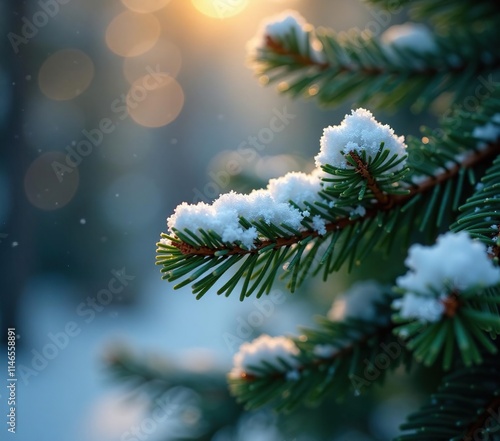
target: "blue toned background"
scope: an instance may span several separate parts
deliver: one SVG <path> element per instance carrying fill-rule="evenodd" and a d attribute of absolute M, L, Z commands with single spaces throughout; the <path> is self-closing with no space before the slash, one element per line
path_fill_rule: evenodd
<path fill-rule="evenodd" d="M 128 390 L 110 381 L 104 361 L 109 348 L 125 343 L 143 357 L 159 354 L 188 369 L 212 368 L 227 371 L 238 342 L 254 338 L 261 332 L 294 332 L 297 324 L 312 324 L 312 314 L 326 312 L 333 296 L 345 286 L 341 277 L 333 288 L 320 283 L 309 296 L 285 294 L 269 306 L 273 312 L 247 329 L 242 323 L 259 316 L 259 307 L 253 299 L 241 304 L 236 297 L 221 299 L 210 293 L 197 302 L 187 288 L 174 292 L 154 265 L 155 245 L 177 203 L 212 199 L 234 187 L 245 192 L 289 171 L 309 169 L 324 126 L 338 123 L 351 106 L 333 110 L 319 110 L 313 102 L 280 97 L 272 87 L 263 87 L 245 63 L 245 47 L 261 20 L 286 8 L 295 8 L 312 23 L 341 30 L 369 25 L 372 31 L 381 33 L 389 18 L 373 14 L 361 2 L 280 0 L 271 1 L 155 0 L 50 0 L 30 1 L 6 0 L 0 4 L 0 26 L 2 33 L 0 76 L 0 131 L 1 135 L 0 190 L 1 328 L 5 338 L 8 325 L 17 328 L 17 432 L 13 437 L 6 430 L 7 389 L 0 390 L 1 439 L 64 441 L 121 441 L 129 428 L 145 417 L 145 403 L 124 401 Z M 354 434 L 341 427 L 336 439 L 387 439 L 414 401 L 396 395 L 375 409 L 369 431 Z M 415 129 L 400 115 L 383 115 L 379 120 L 396 125 L 402 132 Z M 168 424 L 147 439 L 168 439 Z M 6 356 L 2 356 L 1 372 L 7 373 Z M 255 136 L 260 142 L 258 147 L 251 143 Z M 276 115 L 282 123 L 276 131 Z"/>

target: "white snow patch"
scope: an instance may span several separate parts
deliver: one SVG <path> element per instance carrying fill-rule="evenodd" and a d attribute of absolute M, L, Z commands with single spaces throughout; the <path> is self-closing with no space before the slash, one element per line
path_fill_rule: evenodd
<path fill-rule="evenodd" d="M 228 375 L 233 378 L 240 378 L 242 374 L 246 373 L 258 376 L 259 372 L 252 369 L 252 366 L 257 367 L 261 365 L 264 361 L 274 366 L 279 371 L 285 372 L 285 368 L 278 358 L 285 360 L 294 370 L 300 366 L 298 359 L 294 357 L 299 354 L 299 350 L 295 344 L 291 339 L 282 336 L 276 337 L 270 337 L 269 335 L 263 334 L 251 342 L 243 343 L 233 358 L 233 368 Z"/>
<path fill-rule="evenodd" d="M 409 49 L 420 54 L 435 53 L 437 49 L 437 45 L 432 31 L 426 26 L 419 23 L 407 22 L 400 25 L 394 25 L 388 28 L 381 36 L 381 42 L 383 43 L 386 50 L 386 54 L 392 59 L 398 59 L 393 48 L 405 50 Z"/>
<path fill-rule="evenodd" d="M 431 246 L 424 246 L 417 244 L 410 247 L 408 256 L 405 263 L 410 270 L 403 276 L 397 278 L 396 282 L 399 287 L 411 292 L 427 295 L 431 289 L 437 292 L 443 293 L 449 288 L 460 291 L 476 287 L 487 287 L 500 282 L 500 271 L 487 256 L 487 249 L 485 245 L 470 238 L 466 231 L 457 233 L 447 233 L 439 237 L 435 245 Z"/>
<path fill-rule="evenodd" d="M 322 44 L 312 34 L 313 28 L 301 14 L 294 10 L 288 9 L 279 14 L 267 18 L 261 22 L 255 35 L 251 40 L 249 40 L 246 47 L 249 58 L 255 61 L 259 58 L 267 47 L 267 41 L 268 37 L 274 40 L 278 40 L 282 41 L 289 35 L 294 33 L 298 42 L 300 51 L 305 52 L 308 45 L 311 58 L 315 61 L 322 62 L 324 57 L 320 49 Z"/>
<path fill-rule="evenodd" d="M 483 147 L 489 142 L 495 142 L 500 136 L 500 113 L 497 113 L 492 116 L 491 121 L 481 126 L 476 126 L 473 131 L 472 134 L 473 137 L 479 140 L 478 146 Z"/>
<path fill-rule="evenodd" d="M 362 108 L 356 110 L 352 110 L 351 114 L 346 116 L 339 126 L 330 126 L 324 129 L 320 142 L 320 153 L 315 158 L 317 168 L 328 164 L 340 168 L 347 168 L 347 162 L 343 156 L 352 151 L 360 154 L 364 151 L 366 152 L 368 159 L 375 157 L 379 150 L 382 142 L 384 142 L 384 149 L 389 149 L 390 152 L 389 157 L 396 155 L 400 158 L 406 156 L 406 147 L 403 136 L 398 137 L 394 133 L 393 129 L 388 125 L 383 125 L 374 118 L 371 112 Z M 388 170 L 388 172 L 392 172 L 404 169 L 406 160 Z"/>
<path fill-rule="evenodd" d="M 356 214 L 362 217 L 365 216 L 366 212 L 366 208 L 360 205 L 358 205 L 352 212 L 352 214 Z"/>
<path fill-rule="evenodd" d="M 320 235 L 324 235 L 327 233 L 326 226 L 326 221 L 318 215 L 315 215 L 312 219 L 312 225 L 314 230 Z"/>
<path fill-rule="evenodd" d="M 273 223 L 277 225 L 284 223 L 295 229 L 300 229 L 303 215 L 299 210 L 286 203 L 276 202 L 267 190 L 255 190 L 248 195 L 240 194 L 233 191 L 222 195 L 211 205 L 201 202 L 194 205 L 183 203 L 176 208 L 173 215 L 166 220 L 171 231 L 175 228 L 181 231 L 189 229 L 196 234 L 200 228 L 206 231 L 211 230 L 219 234 L 224 242 L 233 243 L 239 241 L 243 245 L 250 249 L 254 247 L 254 242 L 258 237 L 258 231 L 253 227 L 247 229 L 242 227 L 239 222 L 239 218 L 243 217 L 250 222 L 262 219 L 267 224 Z"/>
<path fill-rule="evenodd" d="M 327 315 L 331 321 L 341 321 L 350 318 L 361 319 L 371 321 L 375 319 L 377 315 L 376 304 L 382 300 L 384 296 L 384 292 L 383 287 L 373 280 L 357 281 L 344 293 L 333 301 L 332 306 Z"/>
<path fill-rule="evenodd" d="M 316 201 L 321 201 L 322 199 L 318 194 L 322 188 L 321 174 L 319 169 L 315 169 L 312 173 L 308 174 L 301 172 L 291 172 L 281 177 L 270 180 L 267 189 L 275 201 L 279 203 L 287 203 L 292 200 L 302 208 L 305 208 L 304 201 L 312 204 Z"/>
<path fill-rule="evenodd" d="M 399 315 L 403 318 L 408 319 L 417 319 L 423 322 L 435 322 L 440 320 L 444 312 L 445 308 L 441 300 L 435 297 L 425 296 L 419 295 L 411 292 L 407 292 L 400 298 L 393 301 L 392 306 L 399 311 Z"/>

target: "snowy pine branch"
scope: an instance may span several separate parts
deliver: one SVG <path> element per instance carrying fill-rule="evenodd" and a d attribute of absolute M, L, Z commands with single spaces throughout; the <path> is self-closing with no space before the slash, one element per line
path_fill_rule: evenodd
<path fill-rule="evenodd" d="M 293 291 L 308 275 L 322 272 L 325 278 L 346 263 L 351 267 L 356 262 L 360 262 L 377 246 L 389 249 L 396 236 L 401 237 L 416 230 L 424 231 L 435 237 L 437 229 L 464 200 L 463 193 L 468 190 L 468 182 L 475 185 L 474 170 L 500 150 L 497 126 L 493 123 L 482 131 L 472 124 L 468 114 L 458 111 L 443 123 L 441 137 L 426 137 L 425 141 L 410 138 L 406 156 L 403 140 L 395 136 L 391 129 L 375 121 L 369 112 L 359 109 L 337 126 L 325 129 L 321 150 L 316 159 L 319 167 L 313 174 L 291 173 L 271 182 L 266 190 L 258 190 L 248 195 L 226 194 L 212 204 L 180 205 L 169 219 L 170 232 L 158 244 L 157 264 L 162 265 L 163 277 L 171 282 L 181 279 L 176 288 L 191 284 L 198 299 L 208 292 L 233 265 L 237 270 L 219 290 L 219 294 L 230 295 L 242 279 L 241 300 L 255 293 L 258 297 L 270 291 L 277 276 L 281 274 L 289 280 L 289 288 Z M 488 100 L 475 118 L 491 121 L 493 109 L 498 100 L 496 95 Z"/>
<path fill-rule="evenodd" d="M 371 103 L 379 107 L 395 108 L 402 103 L 415 104 L 415 109 L 421 110 L 444 92 L 451 92 L 457 100 L 473 94 L 479 76 L 498 72 L 500 65 L 500 48 L 494 43 L 498 38 L 498 26 L 475 32 L 458 28 L 452 28 L 453 35 L 444 37 L 435 35 L 421 24 L 409 23 L 388 29 L 380 38 L 372 36 L 368 30 L 355 30 L 338 33 L 320 28 L 316 31 L 299 15 L 291 11 L 264 24 L 250 46 L 249 57 L 258 75 L 262 76 L 262 82 L 279 82 L 277 90 L 295 97 L 302 95 L 313 97 L 321 104 L 330 106 L 339 104 L 353 96 L 358 104 Z M 279 23 L 278 32 L 274 27 Z"/>
<path fill-rule="evenodd" d="M 393 13 L 399 12 L 406 7 L 411 18 L 417 20 L 428 20 L 437 26 L 443 29 L 449 30 L 461 25 L 464 26 L 472 26 L 480 23 L 482 27 L 488 26 L 492 27 L 498 26 L 500 9 L 498 2 L 487 0 L 442 0 L 437 2 L 433 0 L 365 0 L 378 8 L 386 9 Z"/>
<path fill-rule="evenodd" d="M 415 358 L 426 365 L 433 365 L 441 356 L 443 368 L 447 370 L 453 366 L 457 347 L 465 365 L 480 364 L 482 360 L 481 351 L 496 353 L 496 347 L 489 338 L 500 334 L 500 316 L 498 308 L 500 304 L 500 271 L 488 257 L 486 246 L 478 241 L 472 240 L 466 232 L 448 234 L 439 237 L 435 245 L 427 247 L 415 244 L 410 249 L 406 263 L 410 270 L 406 275 L 399 277 L 396 281 L 401 296 L 392 303 L 397 312 L 392 318 L 393 322 L 400 325 L 393 330 L 396 334 L 408 341 L 407 348 L 414 352 Z"/>
<path fill-rule="evenodd" d="M 353 289 L 357 291 L 345 294 L 348 303 L 352 295 L 357 297 L 357 302 L 341 306 L 342 314 L 329 314 L 329 317 L 317 317 L 319 329 L 304 329 L 299 337 L 287 340 L 286 344 L 279 342 L 274 338 L 263 336 L 251 343 L 244 344 L 235 358 L 235 366 L 228 376 L 231 392 L 251 410 L 268 404 L 277 410 L 289 411 L 300 405 L 317 403 L 332 392 L 339 401 L 348 395 L 359 394 L 374 383 L 383 381 L 388 372 L 395 369 L 402 363 L 409 365 L 412 356 L 404 349 L 404 343 L 392 334 L 393 326 L 390 321 L 392 297 L 379 286 L 375 292 L 370 284 L 361 284 Z"/>
<path fill-rule="evenodd" d="M 472 237 L 476 238 L 485 244 L 488 248 L 488 252 L 497 264 L 500 256 L 500 199 L 499 195 L 500 181 L 500 155 L 495 160 L 492 167 L 486 172 L 480 183 L 477 184 L 475 193 L 460 207 L 461 214 L 450 228 L 453 231 L 467 231 Z"/>

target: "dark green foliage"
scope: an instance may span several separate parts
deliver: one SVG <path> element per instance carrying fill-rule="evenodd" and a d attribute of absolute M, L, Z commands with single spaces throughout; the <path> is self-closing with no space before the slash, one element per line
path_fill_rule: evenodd
<path fill-rule="evenodd" d="M 496 356 L 486 356 L 481 366 L 469 367 L 462 367 L 444 377 L 437 393 L 432 395 L 429 404 L 423 407 L 417 412 L 409 416 L 408 422 L 401 427 L 406 433 L 396 441 L 467 441 L 486 440 L 495 441 L 499 439 L 500 419 L 500 359 Z"/>
<path fill-rule="evenodd" d="M 253 371 L 259 372 L 258 375 L 246 375 L 240 378 L 228 377 L 231 392 L 251 410 L 269 404 L 277 410 L 289 411 L 300 405 L 316 404 L 332 393 L 338 401 L 349 395 L 358 395 L 374 384 L 383 382 L 388 372 L 392 371 L 402 364 L 410 368 L 412 355 L 406 350 L 404 340 L 397 339 L 392 332 L 394 326 L 390 321 L 392 295 L 386 295 L 383 301 L 377 305 L 377 315 L 373 320 L 351 319 L 335 322 L 325 317 L 317 317 L 319 329 L 302 329 L 301 335 L 294 340 L 301 353 L 297 356 L 300 362 L 300 367 L 285 365 L 280 368 L 267 364 L 252 367 Z"/>
<path fill-rule="evenodd" d="M 243 229 L 255 228 L 260 236 L 251 249 L 238 242 L 226 243 L 213 231 L 174 230 L 158 244 L 157 261 L 166 280 L 179 281 L 175 288 L 189 285 L 198 299 L 212 289 L 223 276 L 230 274 L 216 293 L 228 296 L 237 288 L 241 301 L 254 294 L 257 298 L 270 292 L 278 276 L 286 279 L 292 292 L 310 275 L 322 274 L 324 280 L 343 267 L 351 269 L 376 249 L 389 253 L 395 244 L 408 247 L 414 240 L 434 242 L 438 233 L 449 228 L 452 232 L 465 231 L 488 246 L 488 254 L 497 265 L 500 254 L 500 143 L 497 139 L 500 109 L 500 90 L 497 82 L 500 66 L 500 7 L 498 2 L 463 0 L 435 2 L 429 0 L 371 1 L 395 14 L 405 7 L 412 18 L 428 20 L 436 32 L 436 49 L 428 54 L 410 48 L 388 49 L 378 38 L 357 29 L 342 34 L 323 29 L 307 32 L 304 39 L 293 30 L 285 36 L 267 36 L 264 45 L 254 54 L 258 72 L 272 82 L 279 82 L 279 92 L 294 96 L 312 96 L 322 105 L 333 106 L 351 99 L 381 108 L 400 108 L 408 104 L 415 110 L 426 110 L 437 98 L 451 106 L 435 130 L 423 129 L 422 138 L 409 138 L 407 162 L 399 171 L 391 172 L 399 159 L 390 156 L 382 143 L 376 157 L 345 151 L 346 168 L 323 165 L 322 202 L 289 201 L 291 205 L 308 211 L 300 229 L 240 218 Z M 329 394 L 337 399 L 362 392 L 372 384 L 382 382 L 388 372 L 401 365 L 408 367 L 415 361 L 427 366 L 437 365 L 450 372 L 430 404 L 411 417 L 400 440 L 465 440 L 484 439 L 489 415 L 500 415 L 500 368 L 495 340 L 500 332 L 500 287 L 459 291 L 451 289 L 444 293 L 429 291 L 436 299 L 444 299 L 445 311 L 436 322 L 428 323 L 405 319 L 391 310 L 391 301 L 402 292 L 395 288 L 379 306 L 378 315 L 370 320 L 349 317 L 340 323 L 318 318 L 318 329 L 305 329 L 294 341 L 299 349 L 298 367 L 282 360 L 280 366 L 264 362 L 238 377 L 229 376 L 230 390 L 249 410 L 267 406 L 287 412 L 302 404 L 316 405 Z M 326 233 L 320 235 L 314 225 L 315 215 L 326 221 Z M 500 439 L 490 427 L 491 439 Z M 384 368 L 379 365 L 383 357 L 388 360 Z M 323 47 L 318 51 L 316 37 Z"/>
<path fill-rule="evenodd" d="M 451 297 L 446 305 L 448 310 L 440 321 L 425 324 L 415 320 L 402 319 L 397 313 L 391 319 L 396 325 L 393 332 L 407 340 L 407 349 L 413 352 L 416 360 L 427 366 L 434 364 L 437 360 L 441 360 L 443 369 L 448 370 L 452 367 L 457 357 L 456 352 L 458 351 L 465 366 L 470 366 L 474 364 L 481 364 L 483 360 L 482 351 L 486 351 L 493 354 L 497 354 L 497 348 L 492 342 L 490 337 L 496 337 L 500 332 L 500 319 L 499 314 L 500 292 L 498 288 L 489 290 L 474 289 L 462 291 L 455 297 Z"/>
<path fill-rule="evenodd" d="M 453 101 L 458 102 L 468 96 L 474 96 L 475 90 L 480 84 L 479 77 L 485 72 L 491 72 L 496 76 L 500 67 L 500 47 L 494 43 L 500 36 L 498 27 L 476 30 L 453 28 L 453 34 L 441 37 L 436 36 L 436 51 L 429 53 L 421 52 L 408 48 L 389 49 L 368 31 L 354 29 L 348 32 L 338 33 L 323 29 L 317 29 L 317 37 L 323 48 L 320 55 L 310 59 L 309 53 L 299 45 L 280 45 L 280 41 L 263 49 L 257 57 L 258 72 L 267 76 L 271 83 L 280 82 L 279 91 L 295 97 L 302 95 L 315 97 L 321 105 L 334 106 L 353 98 L 358 105 L 370 103 L 380 108 L 396 108 L 402 105 L 413 104 L 415 110 L 422 110 L 444 92 L 451 92 Z M 488 56 L 482 54 L 487 47 Z"/>

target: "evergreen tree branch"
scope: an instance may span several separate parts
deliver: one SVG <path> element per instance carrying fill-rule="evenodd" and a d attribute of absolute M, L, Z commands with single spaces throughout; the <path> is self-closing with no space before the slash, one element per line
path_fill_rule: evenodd
<path fill-rule="evenodd" d="M 299 44 L 289 44 L 283 39 L 267 35 L 265 46 L 254 55 L 257 73 L 267 82 L 279 82 L 278 91 L 296 97 L 303 94 L 318 100 L 321 105 L 334 106 L 343 102 L 349 97 L 354 97 L 358 104 L 370 103 L 381 108 L 394 108 L 403 103 L 415 104 L 415 110 L 421 110 L 446 91 L 451 92 L 456 103 L 461 97 L 472 95 L 479 76 L 498 72 L 500 65 L 500 49 L 493 42 L 498 39 L 498 26 L 472 33 L 453 28 L 453 37 L 447 38 L 435 36 L 436 48 L 433 52 L 421 52 L 409 47 L 389 47 L 367 31 L 351 30 L 346 33 L 337 33 L 320 28 L 315 32 L 323 47 L 319 55 Z M 487 58 L 480 58 L 486 47 L 489 54 Z"/>
<path fill-rule="evenodd" d="M 409 417 L 407 423 L 403 424 L 400 428 L 407 433 L 399 437 L 396 441 L 471 441 L 479 439 L 493 439 L 499 427 L 499 421 L 498 417 L 500 406 L 500 361 L 497 356 L 488 355 L 482 365 L 477 367 L 463 367 L 449 374 L 443 378 L 437 393 L 432 395 L 429 404 L 424 406 L 417 412 Z"/>
<path fill-rule="evenodd" d="M 450 29 L 458 25 L 467 25 L 469 28 L 480 22 L 482 26 L 494 26 L 498 24 L 500 10 L 498 2 L 494 2 L 487 0 L 443 0 L 438 2 L 431 0 L 366 0 L 366 2 L 378 7 L 394 13 L 401 11 L 403 7 L 407 7 L 411 18 L 417 20 L 428 20 L 437 26 L 444 29 Z"/>
<path fill-rule="evenodd" d="M 488 169 L 478 185 L 475 192 L 459 209 L 462 212 L 455 222 L 449 228 L 455 232 L 466 230 L 473 237 L 484 243 L 488 246 L 490 256 L 498 263 L 500 254 L 500 200 L 498 197 L 498 190 L 500 186 L 500 156 L 497 156 L 492 166 Z"/>
<path fill-rule="evenodd" d="M 389 321 L 391 296 L 386 296 L 382 303 L 377 304 L 377 315 L 370 320 L 364 319 L 347 318 L 340 322 L 335 322 L 323 317 L 318 317 L 319 329 L 304 329 L 303 334 L 293 340 L 301 352 L 297 355 L 298 365 L 290 366 L 283 362 L 280 367 L 267 362 L 251 368 L 257 373 L 242 372 L 236 376 L 232 372 L 229 376 L 230 391 L 249 409 L 256 409 L 268 404 L 278 411 L 290 411 L 302 404 L 316 404 L 333 392 L 337 400 L 341 400 L 351 393 L 358 395 L 374 383 L 382 382 L 388 372 L 403 364 L 409 367 L 411 363 L 411 354 L 406 351 L 404 341 L 395 337 L 392 331 L 395 326 Z"/>
<path fill-rule="evenodd" d="M 316 261 L 315 273 L 323 269 L 324 276 L 338 269 L 346 261 L 362 260 L 367 253 L 390 236 L 395 225 L 406 225 L 407 231 L 418 225 L 421 232 L 431 227 L 430 218 L 436 218 L 435 226 L 439 226 L 447 210 L 459 204 L 465 172 L 473 169 L 500 151 L 500 144 L 492 143 L 486 148 L 476 151 L 450 166 L 447 154 L 443 159 L 438 148 L 422 150 L 442 172 L 428 177 L 417 184 L 410 183 L 407 194 L 387 194 L 387 202 L 367 206 L 363 217 L 337 216 L 324 211 L 324 207 L 309 207 L 313 215 L 319 214 L 332 220 L 326 225 L 326 234 L 322 235 L 310 228 L 300 232 L 286 232 L 283 226 L 268 225 L 263 232 L 268 236 L 256 243 L 254 249 L 247 249 L 234 244 L 226 244 L 215 238 L 208 243 L 195 240 L 197 236 L 176 231 L 177 237 L 161 235 L 170 242 L 158 242 L 157 264 L 163 265 L 164 278 L 172 281 L 191 273 L 177 288 L 193 282 L 204 274 L 210 272 L 201 281 L 193 285 L 193 291 L 199 298 L 209 290 L 226 270 L 236 264 L 241 264 L 239 269 L 218 292 L 229 295 L 243 276 L 245 280 L 240 296 L 242 300 L 257 290 L 257 297 L 271 290 L 273 282 L 281 266 L 288 262 L 286 275 L 290 277 L 289 287 L 292 291 L 302 282 Z M 319 247 L 330 240 L 326 250 Z M 203 237 L 210 238 L 210 232 L 203 232 Z M 440 194 L 446 198 L 438 204 Z M 416 212 L 417 207 L 423 207 L 423 212 Z M 242 263 L 240 258 L 246 258 Z"/>

